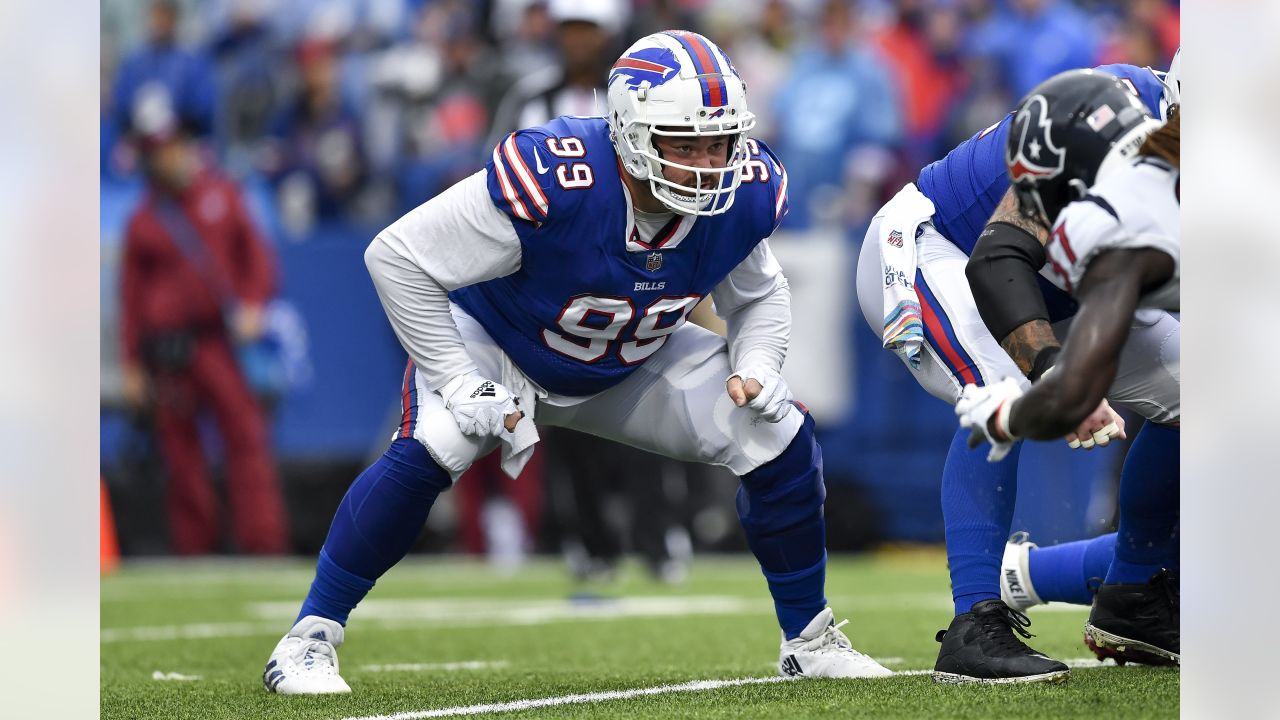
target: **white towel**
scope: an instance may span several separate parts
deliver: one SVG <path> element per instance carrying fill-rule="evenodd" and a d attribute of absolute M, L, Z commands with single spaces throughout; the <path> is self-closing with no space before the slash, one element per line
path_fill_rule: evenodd
<path fill-rule="evenodd" d="M 879 246 L 883 283 L 884 322 L 882 332 L 882 346 L 900 354 L 913 368 L 919 368 L 923 338 L 923 327 L 920 307 L 914 287 L 917 264 L 915 239 L 918 227 L 934 215 L 934 204 L 918 190 L 914 183 L 908 183 L 882 210 L 877 241 Z"/>
<path fill-rule="evenodd" d="M 537 403 L 540 397 L 545 397 L 546 393 L 528 378 L 510 359 L 505 353 L 500 353 L 502 366 L 500 383 L 519 400 L 519 408 L 523 415 L 512 432 L 500 432 L 498 436 L 502 444 L 500 468 L 512 479 L 517 477 L 533 454 L 534 446 L 540 440 L 534 418 Z"/>

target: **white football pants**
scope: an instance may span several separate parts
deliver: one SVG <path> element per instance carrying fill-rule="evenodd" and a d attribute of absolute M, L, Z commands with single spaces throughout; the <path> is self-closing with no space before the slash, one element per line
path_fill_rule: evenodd
<path fill-rule="evenodd" d="M 936 397 L 954 405 L 966 382 L 994 383 L 1005 377 L 1016 377 L 1025 389 L 1030 383 L 989 332 L 978 311 L 964 270 L 969 258 L 930 224 L 926 224 L 917 242 L 917 281 L 923 277 L 925 288 L 916 283 L 922 306 L 929 300 L 939 321 L 941 333 L 927 330 L 919 369 L 904 363 L 922 387 Z M 1108 401 L 1128 408 L 1150 420 L 1166 424 L 1180 419 L 1180 320 L 1163 310 L 1139 310 L 1135 315 L 1128 339 L 1122 352 L 1117 375 L 1108 393 Z M 856 282 L 859 301 L 864 317 L 877 338 L 881 335 L 884 311 L 878 241 L 881 216 L 876 216 L 867 230 L 859 257 Z M 1066 338 L 1071 322 L 1069 318 L 1052 325 L 1060 341 Z"/>
<path fill-rule="evenodd" d="M 688 322 L 668 336 L 666 344 L 617 386 L 587 398 L 539 397 L 532 414 L 537 424 L 570 428 L 672 458 L 724 466 L 740 477 L 779 456 L 799 431 L 804 416 L 794 406 L 780 423 L 765 422 L 752 409 L 735 407 L 724 387 L 730 372 L 726 339 Z M 410 394 L 416 405 L 405 410 L 406 433 L 425 445 L 436 461 L 456 479 L 477 459 L 492 451 L 500 442 L 494 437 L 464 436 L 440 396 L 424 390 Z M 501 382 L 503 367 L 511 368 L 511 362 L 478 322 L 454 304 L 451 309 L 468 353 L 483 376 Z M 405 380 L 423 389 L 424 382 L 415 366 L 416 377 Z"/>

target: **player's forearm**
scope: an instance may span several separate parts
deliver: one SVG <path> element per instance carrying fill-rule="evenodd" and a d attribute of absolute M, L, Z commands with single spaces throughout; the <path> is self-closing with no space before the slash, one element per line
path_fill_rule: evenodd
<path fill-rule="evenodd" d="M 1119 356 L 1127 337 L 1136 297 L 1123 287 L 1106 286 L 1090 296 L 1086 295 L 1052 373 L 1041 379 L 1010 408 L 1009 429 L 1015 436 L 1035 439 L 1055 439 L 1075 430 L 1103 399 L 1117 372 Z"/>
<path fill-rule="evenodd" d="M 437 390 L 456 377 L 477 369 L 467 352 L 451 313 L 447 293 L 443 286 L 425 271 L 398 253 L 383 236 L 378 236 L 365 252 L 365 261 L 387 316 L 400 342 L 425 378 L 428 389 Z"/>
<path fill-rule="evenodd" d="M 724 316 L 726 323 L 731 365 L 734 369 L 761 366 L 780 371 L 787 353 L 791 328 L 790 291 L 785 279 L 768 295 L 736 308 Z"/>
<path fill-rule="evenodd" d="M 1037 440 L 1048 440 L 1060 438 L 1076 430 L 1084 419 L 1096 408 L 1106 394 L 1106 384 L 1091 382 L 1088 376 L 1070 375 L 1061 368 L 1034 385 L 1030 391 L 1014 402 L 1010 410 L 1009 429 L 1016 437 Z"/>
<path fill-rule="evenodd" d="M 1028 322 L 1012 331 L 1000 342 L 1001 346 L 1018 367 L 1022 374 L 1035 381 L 1046 370 L 1054 350 L 1060 348 L 1059 342 L 1048 321 L 1043 319 L 1037 319 Z M 1038 367 L 1037 362 L 1038 357 L 1040 362 Z"/>

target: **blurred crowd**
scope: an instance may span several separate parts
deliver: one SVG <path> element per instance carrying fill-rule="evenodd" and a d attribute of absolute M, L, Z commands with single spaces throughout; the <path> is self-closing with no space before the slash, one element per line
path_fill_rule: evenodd
<path fill-rule="evenodd" d="M 171 549 L 199 553 L 223 547 L 195 414 L 212 407 L 231 461 L 227 482 L 235 549 L 266 552 L 307 548 L 288 502 L 289 471 L 276 475 L 267 431 L 281 383 L 259 383 L 245 362 L 279 308 L 269 303 L 276 259 L 261 257 L 262 288 L 241 287 L 251 256 L 240 243 L 276 245 L 333 230 L 362 248 L 376 230 L 481 167 L 504 134 L 560 116 L 601 114 L 608 67 L 631 42 L 651 32 L 679 27 L 704 34 L 726 49 L 746 83 L 757 130 L 789 167 L 791 212 L 784 226 L 792 234 L 835 231 L 856 242 L 871 214 L 921 167 L 1000 117 L 1035 83 L 1061 70 L 1117 61 L 1164 69 L 1179 44 L 1179 7 L 1169 0 L 239 0 L 104 0 L 102 4 L 101 167 L 104 199 L 111 187 L 162 186 L 168 164 L 181 177 L 195 167 L 188 154 L 215 171 L 181 207 L 138 201 L 123 243 L 121 325 L 144 337 L 125 342 L 123 398 L 138 411 L 149 393 L 159 451 L 168 465 Z M 678 581 L 692 546 L 731 548 L 733 477 L 693 477 L 711 473 L 562 431 L 546 432 L 543 458 L 514 485 L 499 477 L 495 463 L 480 463 L 460 485 L 456 547 L 517 562 L 528 548 L 560 549 L 580 577 L 609 575 L 624 550 L 640 552 L 657 578 Z M 268 220 L 259 228 L 236 188 L 248 188 L 246 205 L 265 198 Z M 344 358 L 327 382 L 356 382 Z M 193 237 L 192 242 L 157 242 L 156 234 Z M 368 430 L 380 453 L 386 438 L 380 427 Z M 328 313 L 299 301 L 300 316 Z M 381 378 L 369 375 L 370 392 L 385 393 Z M 875 517 L 845 524 L 871 532 Z M 233 378 L 232 354 L 248 377 Z M 104 359 L 104 416 L 109 393 Z"/>
<path fill-rule="evenodd" d="M 219 0 L 198 3 L 103 0 L 102 173 L 108 181 L 137 173 L 136 153 L 128 140 L 158 96 L 168 96 L 178 114 L 235 179 L 254 175 L 269 182 L 286 229 L 301 234 L 320 222 L 352 220 L 378 224 L 415 206 L 482 165 L 498 136 L 560 114 L 598 114 L 607 67 L 631 41 L 653 31 L 678 27 L 701 32 L 726 48 L 746 81 L 752 108 L 761 117 L 757 135 L 771 144 L 790 167 L 793 228 L 833 222 L 856 225 L 878 206 L 882 195 L 973 132 L 993 122 L 1037 81 L 1060 70 L 1117 61 L 1164 68 L 1179 43 L 1179 5 L 1168 0 L 407 0 Z"/>

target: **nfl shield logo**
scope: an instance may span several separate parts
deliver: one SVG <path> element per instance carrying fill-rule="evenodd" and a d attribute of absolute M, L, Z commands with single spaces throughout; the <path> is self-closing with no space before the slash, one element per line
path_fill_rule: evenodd
<path fill-rule="evenodd" d="M 648 255 L 646 263 L 646 269 L 651 272 L 656 271 L 661 268 L 664 259 L 660 253 L 655 252 Z"/>

